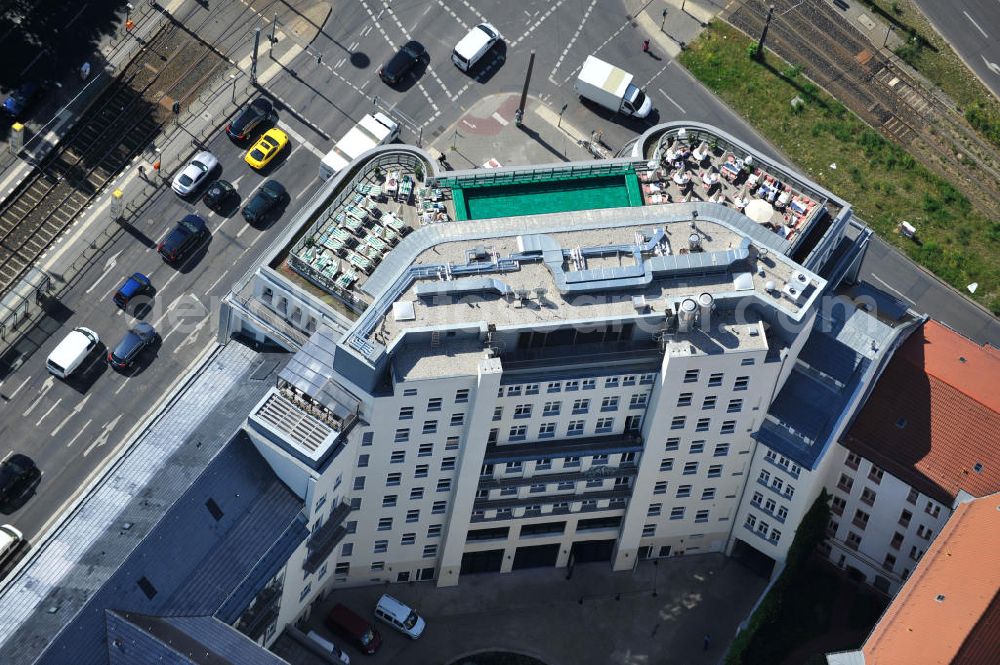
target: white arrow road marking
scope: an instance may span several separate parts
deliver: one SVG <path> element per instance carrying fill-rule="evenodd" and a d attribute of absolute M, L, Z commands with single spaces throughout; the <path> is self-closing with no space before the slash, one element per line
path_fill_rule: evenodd
<path fill-rule="evenodd" d="M 82 411 L 84 406 L 89 399 L 90 395 L 89 394 L 73 408 L 73 411 L 62 420 L 51 433 L 50 436 L 54 436 L 65 426 L 67 422 Z"/>
<path fill-rule="evenodd" d="M 981 57 L 988 68 L 995 74 L 1000 75 L 1000 65 L 994 62 L 987 60 L 985 56 L 981 54 Z"/>
<path fill-rule="evenodd" d="M 87 421 L 74 437 L 67 443 L 67 447 L 71 447 L 76 440 L 81 436 L 88 426 L 92 423 L 92 419 L 88 419 Z"/>
<path fill-rule="evenodd" d="M 54 381 L 54 377 L 49 376 L 40 388 L 36 397 L 22 415 L 26 418 L 40 402 L 43 396 L 53 387 Z"/>
<path fill-rule="evenodd" d="M 117 262 L 117 258 L 121 251 L 119 251 L 109 257 L 105 264 L 104 270 L 91 287 L 84 292 L 88 294 L 93 291 L 109 272 L 115 268 Z"/>
<path fill-rule="evenodd" d="M 122 416 L 120 414 L 111 421 L 103 426 L 101 433 L 87 449 L 83 454 L 84 458 L 97 447 L 105 445 L 109 439 L 111 431 L 115 428 Z"/>
<path fill-rule="evenodd" d="M 173 353 L 175 354 L 184 346 L 194 343 L 200 330 L 204 327 L 209 320 L 209 316 L 204 316 L 196 325 L 192 332 L 186 337 L 174 348 Z"/>
<path fill-rule="evenodd" d="M 36 427 L 40 426 L 41 422 L 56 408 L 63 398 L 59 398 L 39 419 L 36 423 Z"/>

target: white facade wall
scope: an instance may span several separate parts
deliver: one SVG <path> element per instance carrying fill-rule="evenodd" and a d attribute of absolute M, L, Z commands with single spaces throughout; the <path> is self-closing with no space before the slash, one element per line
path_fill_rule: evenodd
<path fill-rule="evenodd" d="M 889 594 L 896 593 L 952 513 L 952 508 L 920 493 L 904 482 L 838 444 L 828 456 L 836 462 L 826 480 L 828 491 L 833 495 L 831 520 L 828 529 L 829 536 L 824 550 L 831 561 L 842 568 L 851 568 L 864 577 L 866 582 Z"/>

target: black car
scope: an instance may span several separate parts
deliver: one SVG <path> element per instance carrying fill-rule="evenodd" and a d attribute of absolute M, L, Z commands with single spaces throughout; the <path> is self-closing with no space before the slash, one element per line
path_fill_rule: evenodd
<path fill-rule="evenodd" d="M 236 189 L 231 183 L 225 180 L 217 180 L 209 186 L 204 195 L 203 200 L 206 206 L 210 209 L 217 212 L 223 212 L 229 209 L 229 206 L 236 195 Z"/>
<path fill-rule="evenodd" d="M 266 121 L 273 121 L 274 117 L 273 106 L 270 101 L 264 98 L 257 98 L 242 110 L 236 118 L 227 125 L 226 130 L 228 136 L 232 139 L 240 141 L 247 139 L 256 127 Z"/>
<path fill-rule="evenodd" d="M 255 223 L 264 219 L 270 211 L 283 202 L 288 196 L 283 186 L 275 180 L 267 180 L 257 192 L 242 209 L 242 215 L 249 223 Z"/>
<path fill-rule="evenodd" d="M 425 58 L 427 52 L 420 43 L 415 41 L 409 41 L 401 47 L 399 51 L 384 65 L 378 69 L 378 73 L 381 79 L 388 84 L 393 85 L 399 83 L 408 72 L 419 62 Z"/>
<path fill-rule="evenodd" d="M 152 325 L 144 322 L 137 322 L 124 336 L 117 346 L 107 354 L 107 362 L 115 369 L 122 370 L 131 367 L 143 349 L 152 343 L 156 339 L 156 334 Z"/>
<path fill-rule="evenodd" d="M 208 237 L 209 231 L 205 222 L 200 216 L 189 214 L 183 218 L 158 246 L 158 252 L 167 263 L 175 263 L 183 258 L 195 247 Z"/>
<path fill-rule="evenodd" d="M 22 497 L 33 488 L 41 473 L 30 458 L 21 454 L 13 454 L 0 467 L 0 504 L 5 504 L 10 501 L 18 499 Z"/>

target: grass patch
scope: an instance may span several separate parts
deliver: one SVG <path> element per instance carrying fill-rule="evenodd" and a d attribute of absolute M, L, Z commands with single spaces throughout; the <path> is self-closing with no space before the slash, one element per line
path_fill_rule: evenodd
<path fill-rule="evenodd" d="M 973 298 L 1000 315 L 1000 227 L 977 211 L 955 187 L 916 161 L 910 154 L 874 130 L 786 62 L 768 51 L 760 62 L 747 57 L 748 38 L 733 27 L 716 20 L 679 56 L 682 64 L 792 160 L 809 177 L 851 203 L 857 215 L 866 221 L 877 233 L 963 293 L 967 284 L 978 281 L 979 288 Z M 896 227 L 902 219 L 916 225 L 922 245 L 899 237 Z M 806 103 L 794 110 L 789 101 L 798 95 Z"/>

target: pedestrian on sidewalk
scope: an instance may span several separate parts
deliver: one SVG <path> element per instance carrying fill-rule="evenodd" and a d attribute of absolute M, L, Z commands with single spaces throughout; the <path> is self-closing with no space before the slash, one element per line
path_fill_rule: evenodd
<path fill-rule="evenodd" d="M 710 644 L 710 635 L 706 633 L 704 636 L 703 641 L 703 651 L 708 651 Z"/>
<path fill-rule="evenodd" d="M 649 39 L 645 39 L 642 43 L 642 52 L 645 53 L 649 53 L 650 41 Z"/>

